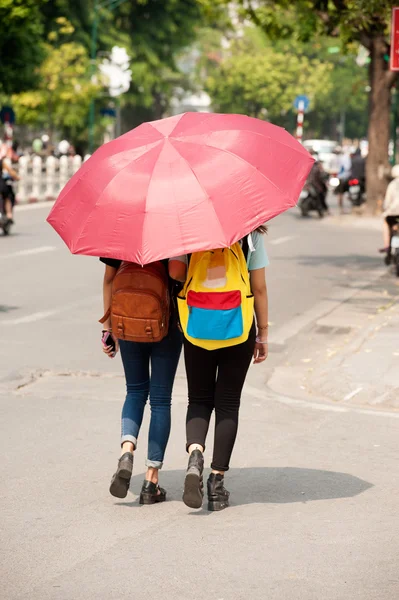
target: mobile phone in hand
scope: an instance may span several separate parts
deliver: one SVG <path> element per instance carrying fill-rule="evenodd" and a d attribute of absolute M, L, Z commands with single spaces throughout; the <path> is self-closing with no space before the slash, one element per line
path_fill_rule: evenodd
<path fill-rule="evenodd" d="M 105 347 L 107 347 L 107 346 L 112 348 L 112 351 L 115 355 L 116 349 L 116 344 L 114 339 L 111 333 L 109 332 L 105 332 L 102 338 L 102 342 Z"/>

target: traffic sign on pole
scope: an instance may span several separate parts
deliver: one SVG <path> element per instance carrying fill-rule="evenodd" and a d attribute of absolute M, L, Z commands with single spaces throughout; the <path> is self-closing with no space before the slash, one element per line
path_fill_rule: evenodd
<path fill-rule="evenodd" d="M 298 110 L 300 109 L 300 104 L 302 107 L 303 112 L 307 112 L 309 108 L 310 104 L 310 100 L 308 96 L 304 95 L 298 95 L 295 99 L 293 104 L 295 109 Z"/>
<path fill-rule="evenodd" d="M 302 142 L 303 132 L 303 128 L 305 104 L 303 100 L 300 100 L 298 104 L 297 124 L 296 133 L 296 137 L 298 141 Z"/>
<path fill-rule="evenodd" d="M 399 7 L 393 7 L 392 12 L 391 38 L 390 68 L 393 71 L 399 71 Z"/>
<path fill-rule="evenodd" d="M 304 114 L 309 108 L 310 102 L 309 98 L 305 95 L 298 95 L 295 99 L 293 104 L 297 111 L 297 120 L 296 133 L 296 137 L 298 141 L 302 142 L 303 132 Z"/>

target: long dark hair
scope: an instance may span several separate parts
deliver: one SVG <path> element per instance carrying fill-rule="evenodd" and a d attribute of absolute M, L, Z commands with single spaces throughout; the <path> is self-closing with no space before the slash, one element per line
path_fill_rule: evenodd
<path fill-rule="evenodd" d="M 268 229 L 266 225 L 262 225 L 255 230 L 255 231 L 263 235 L 264 233 L 265 235 L 268 231 Z"/>

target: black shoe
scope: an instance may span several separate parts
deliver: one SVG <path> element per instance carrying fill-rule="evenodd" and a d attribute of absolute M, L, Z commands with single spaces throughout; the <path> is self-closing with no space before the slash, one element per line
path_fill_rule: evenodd
<path fill-rule="evenodd" d="M 109 490 L 112 495 L 118 498 L 125 498 L 128 492 L 133 468 L 133 454 L 129 452 L 125 452 L 120 458 L 118 462 L 118 467 L 116 472 L 113 476 L 111 482 Z"/>
<path fill-rule="evenodd" d="M 140 497 L 139 503 L 143 505 L 148 505 L 163 502 L 166 500 L 166 491 L 157 484 L 150 481 L 144 480 L 141 492 Z"/>
<path fill-rule="evenodd" d="M 207 485 L 208 495 L 208 511 L 219 511 L 224 509 L 229 506 L 229 493 L 224 487 L 224 475 L 211 473 L 208 479 Z"/>
<path fill-rule="evenodd" d="M 189 508 L 201 508 L 203 500 L 203 476 L 202 476 L 204 465 L 204 460 L 202 452 L 197 449 L 190 454 L 184 486 L 183 501 Z"/>

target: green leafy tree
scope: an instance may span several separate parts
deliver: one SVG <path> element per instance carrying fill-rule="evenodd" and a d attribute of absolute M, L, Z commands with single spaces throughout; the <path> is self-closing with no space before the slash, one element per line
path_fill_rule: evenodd
<path fill-rule="evenodd" d="M 300 90 L 311 98 L 313 105 L 324 100 L 328 95 L 330 88 L 330 75 L 331 66 L 316 59 L 297 54 L 278 50 L 261 38 L 255 30 L 247 29 L 243 38 L 234 40 L 223 59 L 214 68 L 207 81 L 207 90 L 210 94 L 215 108 L 220 111 L 243 113 L 259 118 L 265 118 L 279 124 L 287 124 L 287 115 L 292 109 L 293 100 Z"/>
<path fill-rule="evenodd" d="M 0 0 L 0 93 L 6 95 L 27 89 L 37 81 L 37 74 L 35 69 L 44 57 L 42 44 L 43 28 L 41 12 L 45 0 Z"/>
<path fill-rule="evenodd" d="M 44 39 L 53 39 L 53 46 L 57 44 L 65 43 L 65 34 L 60 38 L 58 19 L 61 18 L 65 19 L 72 26 L 71 35 L 72 39 L 68 40 L 84 46 L 89 50 L 90 48 L 91 22 L 91 0 L 87 1 L 77 0 L 47 0 L 41 11 L 44 29 Z"/>
<path fill-rule="evenodd" d="M 320 34 L 340 38 L 344 47 L 359 41 L 370 53 L 369 78 L 370 92 L 368 138 L 369 144 L 369 154 L 367 162 L 367 174 L 368 206 L 371 211 L 375 211 L 385 192 L 389 170 L 388 153 L 391 97 L 391 89 L 397 79 L 397 74 L 389 70 L 388 56 L 389 52 L 389 31 L 391 10 L 395 0 L 299 0 L 293 4 L 286 0 L 239 0 L 244 12 L 272 38 L 277 39 L 292 37 L 307 41 Z"/>
<path fill-rule="evenodd" d="M 132 84 L 126 100 L 131 106 L 149 108 L 154 118 L 159 118 L 164 115 L 176 87 L 188 85 L 186 77 L 179 69 L 175 61 L 181 49 L 194 41 L 197 27 L 203 23 L 206 16 L 201 2 L 197 0 L 137 0 L 123 3 L 112 12 L 103 11 L 103 21 L 100 28 L 100 49 L 110 49 L 118 39 L 118 44 L 124 46 L 131 58 Z"/>
<path fill-rule="evenodd" d="M 89 104 L 93 96 L 97 91 L 97 87 L 91 81 L 89 75 L 89 63 L 88 52 L 83 45 L 69 41 L 62 41 L 65 36 L 70 37 L 73 33 L 74 29 L 71 23 L 64 17 L 57 18 L 58 30 L 48 34 L 54 45 L 49 43 L 45 45 L 47 56 L 38 70 L 38 86 L 34 89 L 13 96 L 12 101 L 21 124 L 41 126 L 47 130 L 51 139 L 56 129 L 69 136 L 75 141 L 82 137 L 86 127 Z"/>
<path fill-rule="evenodd" d="M 335 41 L 326 36 L 318 36 L 305 43 L 291 39 L 273 41 L 273 48 L 288 55 L 292 54 L 318 60 L 322 63 L 330 66 L 329 77 L 329 91 L 312 103 L 305 119 L 305 134 L 309 137 L 327 137 L 333 139 L 338 139 L 345 133 L 345 137 L 356 138 L 366 137 L 367 133 L 368 94 L 367 89 L 368 83 L 367 68 L 358 66 L 356 62 L 359 48 L 359 44 L 351 44 L 345 53 L 341 52 Z M 302 90 L 298 88 L 297 93 L 302 93 Z M 340 131 L 343 124 L 344 130 Z"/>

